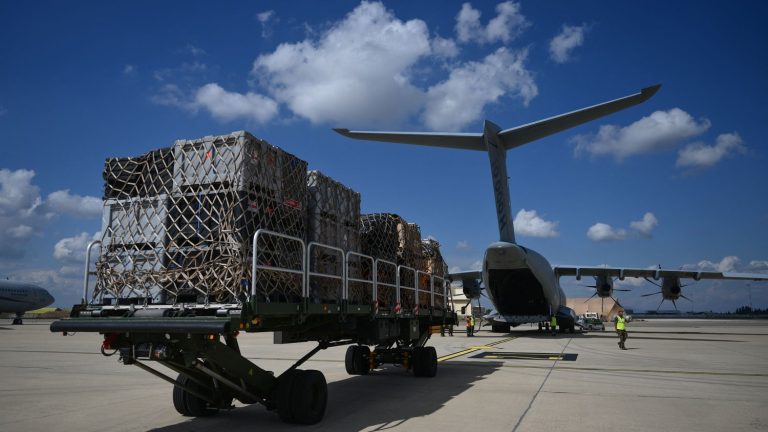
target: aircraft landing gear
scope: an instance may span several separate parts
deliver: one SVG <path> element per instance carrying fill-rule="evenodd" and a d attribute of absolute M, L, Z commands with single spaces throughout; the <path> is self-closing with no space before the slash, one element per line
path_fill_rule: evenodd
<path fill-rule="evenodd" d="M 23 325 L 22 317 L 21 315 L 17 315 L 13 318 L 12 325 Z"/>

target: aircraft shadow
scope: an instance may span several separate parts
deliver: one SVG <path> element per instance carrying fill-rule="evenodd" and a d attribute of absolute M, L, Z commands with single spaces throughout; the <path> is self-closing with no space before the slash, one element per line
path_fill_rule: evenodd
<path fill-rule="evenodd" d="M 555 337 L 550 333 L 535 330 L 517 331 L 513 331 L 509 333 L 494 333 L 493 336 L 474 336 L 477 337 L 508 337 L 512 336 L 536 339 L 553 339 L 572 338 L 576 339 L 587 338 L 618 338 L 612 330 L 571 333 L 565 333 L 559 332 Z M 713 338 L 683 338 L 652 336 L 641 336 L 644 334 L 666 334 L 673 335 L 680 334 L 703 335 L 729 335 L 722 333 L 713 333 L 683 332 L 678 333 L 662 332 L 647 332 L 639 331 L 637 332 L 629 331 L 629 339 L 666 340 L 695 342 L 699 341 L 704 342 L 746 342 L 741 340 Z M 748 334 L 732 334 L 735 335 L 745 336 Z"/>
<path fill-rule="evenodd" d="M 303 431 L 318 431 L 361 430 L 380 425 L 379 429 L 386 429 L 401 424 L 409 419 L 433 414 L 458 395 L 469 390 L 474 382 L 486 378 L 503 366 L 503 362 L 483 362 L 474 367 L 441 363 L 438 368 L 438 375 L 433 378 L 417 378 L 401 369 L 390 366 L 366 376 L 355 376 L 328 384 L 328 404 L 324 419 L 314 426 L 300 426 L 283 423 L 275 412 L 270 412 L 260 405 L 245 406 L 207 418 L 197 418 L 186 420 L 180 416 L 181 423 L 153 430 L 163 432 L 221 430 L 229 432 L 257 430 L 261 428 L 268 430 L 295 430 L 298 426 Z"/>
<path fill-rule="evenodd" d="M 4 327 L 0 326 L 0 330 L 13 330 L 13 328 Z"/>

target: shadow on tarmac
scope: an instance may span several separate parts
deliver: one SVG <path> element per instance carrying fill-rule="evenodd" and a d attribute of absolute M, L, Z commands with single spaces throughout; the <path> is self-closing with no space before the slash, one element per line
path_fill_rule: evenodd
<path fill-rule="evenodd" d="M 568 333 L 558 332 L 556 336 L 552 336 L 551 333 L 540 332 L 535 330 L 513 331 L 509 333 L 493 333 L 494 336 L 489 335 L 483 336 L 476 335 L 475 337 L 509 337 L 511 336 L 535 339 L 553 339 L 572 338 L 576 339 L 583 338 L 606 338 L 616 337 L 613 331 L 609 330 L 603 331 Z M 710 338 L 683 338 L 652 336 L 640 336 L 646 334 L 671 335 L 702 335 L 725 336 L 731 335 L 740 336 L 748 336 L 753 334 L 731 333 L 732 334 L 720 333 L 688 332 L 659 332 L 629 331 L 629 338 L 634 339 L 663 340 L 682 341 L 699 342 L 746 342 L 741 340 Z"/>
<path fill-rule="evenodd" d="M 470 389 L 473 383 L 488 377 L 503 366 L 503 362 L 482 362 L 473 367 L 443 363 L 439 365 L 437 377 L 431 378 L 418 378 L 400 368 L 389 366 L 366 376 L 355 376 L 328 384 L 328 403 L 324 419 L 314 426 L 303 426 L 283 423 L 275 412 L 268 412 L 261 404 L 239 407 L 229 412 L 222 412 L 213 417 L 188 419 L 179 416 L 180 423 L 155 430 L 165 432 L 224 430 L 228 432 L 239 431 L 252 431 L 262 427 L 271 430 L 286 430 L 319 431 L 362 430 L 375 426 L 379 429 L 387 429 L 398 425 L 411 418 L 432 415 L 458 395 Z M 169 406 L 171 393 L 169 389 Z"/>

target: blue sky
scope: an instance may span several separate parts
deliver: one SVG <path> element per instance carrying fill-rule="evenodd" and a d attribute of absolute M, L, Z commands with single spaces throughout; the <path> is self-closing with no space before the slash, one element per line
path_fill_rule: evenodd
<path fill-rule="evenodd" d="M 423 234 L 437 238 L 452 269 L 475 269 L 486 245 L 498 238 L 487 156 L 482 153 L 351 141 L 331 132 L 332 127 L 368 129 L 479 131 L 485 117 L 506 128 L 637 92 L 642 87 L 662 82 L 660 93 L 644 104 L 517 149 L 508 154 L 511 196 L 519 242 L 542 253 L 554 264 L 679 267 L 757 272 L 768 272 L 768 215 L 765 131 L 768 114 L 768 31 L 763 24 L 768 8 L 764 2 L 681 2 L 670 8 L 667 2 L 478 2 L 270 2 L 1 2 L 0 7 L 0 140 L 0 276 L 37 282 L 50 289 L 61 306 L 76 302 L 81 288 L 82 248 L 101 228 L 102 165 L 106 157 L 137 155 L 177 140 L 245 129 L 293 153 L 363 194 L 363 212 L 395 212 L 421 225 Z M 727 310 L 750 302 L 747 283 L 698 283 L 684 291 L 695 303 L 681 303 L 682 309 Z M 656 308 L 658 299 L 638 297 L 653 286 L 627 283 L 634 291 L 619 296 L 629 308 Z M 756 307 L 768 307 L 768 289 L 754 287 L 751 298 Z M 564 280 L 568 296 L 589 296 L 589 290 Z"/>

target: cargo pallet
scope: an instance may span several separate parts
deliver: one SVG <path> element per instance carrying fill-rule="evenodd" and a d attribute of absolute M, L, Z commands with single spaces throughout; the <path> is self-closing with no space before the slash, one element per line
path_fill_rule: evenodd
<path fill-rule="evenodd" d="M 95 241 L 88 247 L 82 303 L 74 306 L 70 318 L 51 323 L 51 332 L 98 332 L 105 336 L 100 350 L 106 356 L 117 354 L 123 364 L 136 366 L 174 385 L 171 399 L 175 408 L 181 415 L 198 417 L 211 415 L 231 408 L 234 398 L 245 404 L 261 403 L 269 410 L 275 410 L 284 422 L 313 425 L 324 417 L 327 399 L 327 384 L 322 372 L 297 368 L 322 349 L 349 344 L 345 357 L 346 371 L 352 375 L 366 375 L 384 363 L 400 365 L 418 377 L 435 377 L 437 370 L 436 349 L 425 346 L 431 335 L 446 325 L 455 325 L 457 320 L 447 279 L 372 257 L 313 242 L 307 244 L 301 239 L 262 229 L 253 236 L 252 278 L 244 299 L 230 304 L 206 303 L 153 304 L 148 298 L 112 298 L 103 290 L 88 297 L 89 277 L 95 273 L 89 267 L 91 249 L 100 243 Z M 316 341 L 318 345 L 278 376 L 257 366 L 241 354 L 236 338 L 242 332 L 274 332 L 274 343 Z M 281 273 L 301 278 L 302 297 L 293 302 L 275 302 L 257 293 L 258 278 L 265 273 Z M 279 268 L 258 262 L 260 238 L 292 242 L 301 253 L 301 268 Z M 310 292 L 310 281 L 320 278 L 335 281 L 342 287 L 341 302 L 321 304 Z M 311 256 L 319 249 L 343 259 L 342 274 L 311 268 Z M 362 288 L 371 295 L 363 301 L 350 295 L 350 283 Z M 177 373 L 175 379 L 149 365 L 153 361 Z M 378 277 L 385 269 L 395 269 L 395 280 Z M 381 301 L 380 291 L 394 293 L 394 302 Z M 372 271 L 359 272 L 361 265 Z"/>

